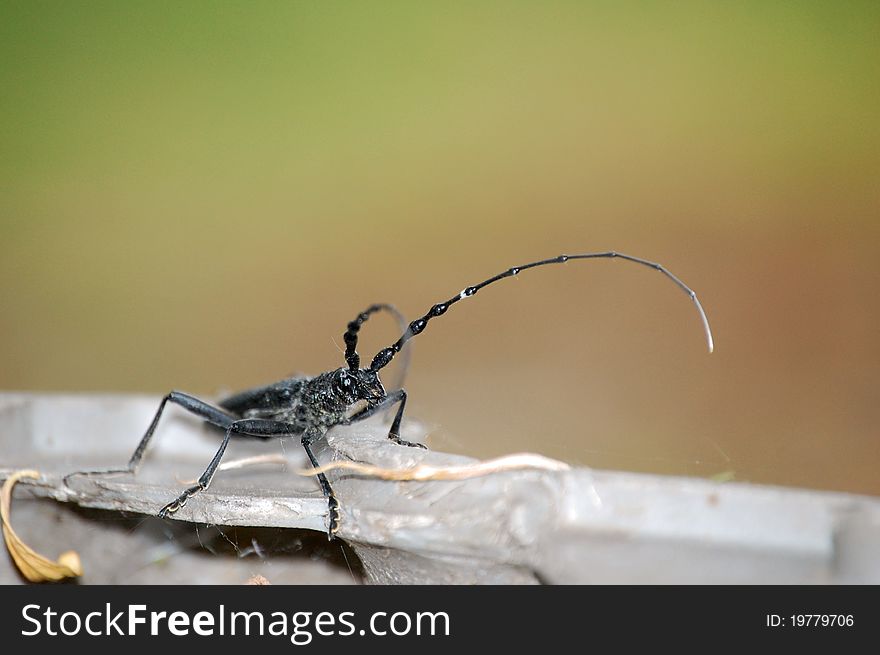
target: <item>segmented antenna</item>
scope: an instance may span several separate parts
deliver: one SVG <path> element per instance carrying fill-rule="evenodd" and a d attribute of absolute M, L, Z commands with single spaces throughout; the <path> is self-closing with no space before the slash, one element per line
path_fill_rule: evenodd
<path fill-rule="evenodd" d="M 343 336 L 346 347 L 344 356 L 350 371 L 355 372 L 360 368 L 360 357 L 357 352 L 358 334 L 361 327 L 375 312 L 385 311 L 392 314 L 402 330 L 408 329 L 406 320 L 402 313 L 393 305 L 381 303 L 372 305 L 359 314 L 354 320 L 348 323 L 346 331 Z M 403 355 L 404 359 L 400 368 L 400 372 L 393 388 L 401 388 L 408 369 L 410 348 Z"/>
<path fill-rule="evenodd" d="M 501 279 L 514 276 L 527 269 L 550 264 L 559 264 L 578 259 L 619 258 L 649 267 L 660 272 L 671 280 L 691 298 L 699 313 L 710 353 L 715 349 L 711 331 L 707 317 L 695 293 L 677 277 L 660 264 L 614 251 L 603 252 L 571 255 L 560 255 L 556 257 L 510 268 L 476 285 L 467 287 L 458 294 L 447 301 L 434 305 L 424 316 L 411 322 L 402 335 L 394 344 L 379 351 L 375 356 L 370 366 L 370 370 L 377 371 L 388 365 L 410 339 L 424 331 L 430 319 L 443 315 L 452 305 L 465 298 L 471 297 L 483 288 Z M 353 360 L 349 360 L 350 366 Z"/>

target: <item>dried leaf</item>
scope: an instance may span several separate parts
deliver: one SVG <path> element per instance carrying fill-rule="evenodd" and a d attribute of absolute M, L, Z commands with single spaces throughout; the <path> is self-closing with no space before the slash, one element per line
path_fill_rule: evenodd
<path fill-rule="evenodd" d="M 40 473 L 34 470 L 20 470 L 12 474 L 5 482 L 0 493 L 0 521 L 2 525 L 5 543 L 15 563 L 26 579 L 33 582 L 58 581 L 81 576 L 83 571 L 79 555 L 74 551 L 67 551 L 61 554 L 56 563 L 37 553 L 21 541 L 12 528 L 9 518 L 13 486 L 22 478 L 40 478 Z"/>

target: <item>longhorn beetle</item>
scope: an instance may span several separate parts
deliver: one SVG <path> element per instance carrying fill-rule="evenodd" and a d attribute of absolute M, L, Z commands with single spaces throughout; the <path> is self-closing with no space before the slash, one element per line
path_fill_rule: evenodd
<path fill-rule="evenodd" d="M 448 300 L 434 305 L 421 317 L 408 324 L 396 309 L 386 304 L 376 304 L 369 307 L 348 324 L 344 334 L 346 366 L 311 377 L 296 376 L 265 386 L 244 391 L 219 402 L 219 408 L 185 393 L 173 391 L 163 398 L 154 417 L 125 468 L 99 471 L 85 471 L 69 474 L 136 473 L 168 402 L 178 405 L 225 431 L 220 447 L 196 484 L 186 489 L 157 513 L 163 518 L 178 511 L 191 497 L 208 488 L 233 434 L 264 438 L 277 437 L 299 437 L 313 467 L 320 467 L 311 446 L 335 426 L 352 424 L 393 406 L 397 407 L 387 438 L 402 446 L 427 448 L 422 444 L 405 441 L 398 436 L 408 394 L 399 386 L 388 393 L 379 377 L 380 370 L 387 366 L 412 338 L 423 332 L 432 319 L 442 316 L 455 304 L 474 295 L 486 286 L 531 268 L 577 260 L 616 258 L 636 263 L 659 271 L 686 293 L 697 307 L 710 353 L 714 346 L 707 317 L 695 293 L 662 265 L 625 254 L 609 251 L 603 252 L 559 256 L 510 268 L 473 286 L 469 286 Z M 399 339 L 376 354 L 367 368 L 361 368 L 357 348 L 359 330 L 371 315 L 380 311 L 388 311 L 396 317 L 404 332 Z M 328 538 L 332 539 L 339 526 L 339 503 L 324 473 L 317 473 L 316 477 L 328 501 Z"/>

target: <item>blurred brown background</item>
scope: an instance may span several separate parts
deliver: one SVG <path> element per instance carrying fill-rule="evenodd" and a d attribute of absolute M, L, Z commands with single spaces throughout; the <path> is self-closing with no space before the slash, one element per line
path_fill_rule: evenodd
<path fill-rule="evenodd" d="M 408 413 L 432 427 L 432 447 L 484 457 L 528 449 L 584 465 L 880 494 L 880 406 L 877 389 L 880 268 L 880 5 L 871 2 L 619 3 L 21 3 L 0 6 L 0 389 L 167 392 L 171 387 L 205 395 L 340 366 L 344 324 L 373 301 L 393 302 L 410 316 L 511 265 L 559 254 L 614 249 L 664 263 L 699 293 L 715 331 L 716 354 L 707 355 L 696 313 L 685 296 L 661 276 L 625 262 L 582 262 L 530 271 L 457 306 L 415 341 Z M 379 316 L 364 329 L 364 358 L 399 336 L 391 320 Z"/>

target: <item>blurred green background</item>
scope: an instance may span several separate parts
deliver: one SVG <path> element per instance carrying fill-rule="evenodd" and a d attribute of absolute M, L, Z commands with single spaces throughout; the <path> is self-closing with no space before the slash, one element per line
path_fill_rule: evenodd
<path fill-rule="evenodd" d="M 480 456 L 530 450 L 589 466 L 880 493 L 880 345 L 880 4 L 873 2 L 437 2 L 433 3 L 3 2 L 0 9 L 0 389 L 163 392 L 175 388 L 206 395 L 340 366 L 344 325 L 372 301 L 393 302 L 412 318 L 466 286 L 513 265 L 562 253 L 614 249 L 662 262 L 699 292 L 716 332 L 716 354 L 707 355 L 696 314 L 686 297 L 660 276 L 624 262 L 580 262 L 528 272 L 457 306 L 415 341 L 408 413 L 430 426 L 432 447 Z M 399 336 L 391 319 L 377 316 L 363 331 L 364 358 Z"/>

